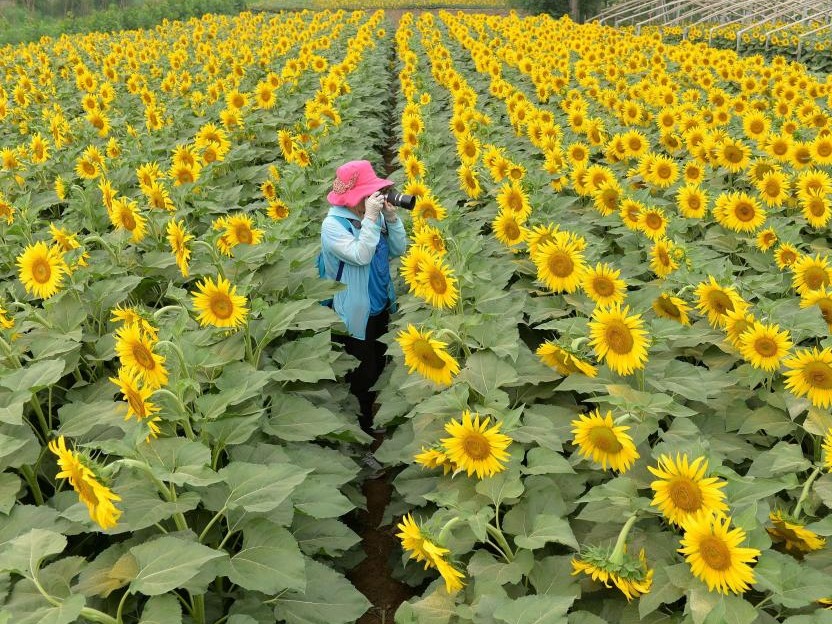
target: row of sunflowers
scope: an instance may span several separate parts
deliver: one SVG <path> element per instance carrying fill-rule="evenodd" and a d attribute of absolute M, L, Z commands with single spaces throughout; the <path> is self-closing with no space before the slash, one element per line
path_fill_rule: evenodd
<path fill-rule="evenodd" d="M 398 425 L 376 455 L 398 471 L 388 521 L 405 514 L 397 526 L 405 555 L 402 578 L 428 586 L 396 614 L 401 622 L 606 622 L 611 621 L 684 622 L 827 621 L 830 601 L 832 477 L 832 276 L 827 233 L 832 211 L 830 81 L 780 57 L 771 63 L 696 43 L 667 44 L 655 33 L 640 35 L 595 24 L 578 26 L 564 18 L 441 14 L 404 17 L 395 34 L 401 95 L 398 162 L 406 178 L 404 191 L 416 195 L 411 246 L 399 270 L 408 292 L 389 340 L 395 363 L 382 381 L 378 422 Z"/>
<path fill-rule="evenodd" d="M 0 64 L 0 232 L 0 466 L 0 620 L 14 622 L 294 622 L 353 622 L 371 606 L 344 576 L 360 554 L 360 536 L 345 522 L 350 511 L 364 505 L 357 456 L 369 439 L 354 419 L 355 404 L 341 381 L 356 361 L 331 343 L 338 316 L 318 303 L 337 289 L 319 279 L 314 262 L 325 193 L 337 162 L 360 156 L 375 159 L 386 139 L 381 102 L 388 98 L 387 50 L 375 42 L 386 37 L 383 13 L 305 12 L 275 15 L 245 13 L 165 23 L 153 30 L 64 37 L 6 49 Z"/>

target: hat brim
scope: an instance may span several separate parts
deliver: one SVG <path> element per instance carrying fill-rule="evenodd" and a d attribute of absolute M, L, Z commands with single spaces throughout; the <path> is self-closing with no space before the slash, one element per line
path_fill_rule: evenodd
<path fill-rule="evenodd" d="M 327 196 L 328 202 L 332 205 L 351 207 L 355 207 L 363 198 L 367 197 L 377 191 L 393 185 L 392 180 L 377 178 L 376 179 L 359 184 L 343 194 L 337 194 L 333 191 L 330 191 Z"/>

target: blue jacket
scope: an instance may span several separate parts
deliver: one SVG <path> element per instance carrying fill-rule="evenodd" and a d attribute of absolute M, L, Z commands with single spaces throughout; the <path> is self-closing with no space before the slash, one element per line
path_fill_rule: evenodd
<path fill-rule="evenodd" d="M 341 280 L 348 288 L 335 294 L 333 308 L 345 324 L 350 335 L 359 339 L 365 339 L 366 327 L 370 311 L 369 280 L 371 263 L 380 239 L 384 217 L 380 215 L 376 222 L 365 218 L 361 221 L 361 227 L 355 236 L 343 226 L 335 216 L 357 220 L 357 216 L 347 208 L 338 206 L 331 206 L 327 216 L 323 221 L 321 231 L 321 245 L 326 277 L 335 280 L 340 260 L 345 262 Z M 408 240 L 401 218 L 394 223 L 387 224 L 387 240 L 390 257 L 398 257 L 403 255 L 407 247 Z M 395 300 L 391 280 L 390 291 L 390 299 Z"/>

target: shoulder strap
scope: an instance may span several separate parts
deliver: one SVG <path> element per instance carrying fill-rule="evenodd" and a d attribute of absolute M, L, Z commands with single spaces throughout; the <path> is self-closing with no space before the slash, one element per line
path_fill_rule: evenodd
<path fill-rule="evenodd" d="M 334 215 L 330 215 L 334 218 L 339 222 L 340 222 L 345 229 L 352 234 L 354 233 L 352 229 L 352 225 L 351 220 L 345 217 Z M 342 276 L 345 264 L 343 260 L 339 260 L 339 263 L 336 276 L 334 281 L 340 281 Z"/>

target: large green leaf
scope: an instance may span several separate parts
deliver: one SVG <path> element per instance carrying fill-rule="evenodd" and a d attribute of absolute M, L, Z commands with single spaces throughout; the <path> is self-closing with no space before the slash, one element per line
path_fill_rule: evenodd
<path fill-rule="evenodd" d="M 343 423 L 328 409 L 316 406 L 306 399 L 297 395 L 287 394 L 275 394 L 272 399 L 271 416 L 263 428 L 266 432 L 288 441 L 301 441 L 312 440 L 320 436 L 324 436 L 340 428 Z"/>
<path fill-rule="evenodd" d="M 561 596 L 550 594 L 525 596 L 503 604 L 494 611 L 494 617 L 498 620 L 507 624 L 564 624 L 566 614 L 575 598 L 574 596 Z"/>
<path fill-rule="evenodd" d="M 796 561 L 792 557 L 773 551 L 765 551 L 754 568 L 754 574 L 756 579 L 755 586 L 762 590 L 772 592 L 772 601 L 787 608 L 799 608 L 804 607 L 821 598 L 829 598 L 830 590 L 829 575 Z"/>
<path fill-rule="evenodd" d="M 176 597 L 170 594 L 166 594 L 151 597 L 144 606 L 139 624 L 182 624 L 182 607 Z"/>
<path fill-rule="evenodd" d="M 287 589 L 302 591 L 306 591 L 305 562 L 295 539 L 286 529 L 264 519 L 257 519 L 245 526 L 243 548 L 230 559 L 231 569 L 228 575 L 230 580 L 244 588 L 272 595 Z"/>
<path fill-rule="evenodd" d="M 63 375 L 66 363 L 60 359 L 52 359 L 39 361 L 0 376 L 0 385 L 16 392 L 20 392 L 25 390 L 36 391 L 56 383 Z"/>
<path fill-rule="evenodd" d="M 235 461 L 218 472 L 225 483 L 227 495 L 223 506 L 229 509 L 241 508 L 250 512 L 264 512 L 272 510 L 279 506 L 306 477 L 312 471 L 289 464 L 279 464 L 261 465 Z"/>
<path fill-rule="evenodd" d="M 57 554 L 63 551 L 67 544 L 67 539 L 62 535 L 53 531 L 41 529 L 33 529 L 12 540 L 3 551 L 3 555 L 0 561 L 0 570 L 16 572 L 31 577 L 37 573 L 41 562 L 47 556 Z"/>
<path fill-rule="evenodd" d="M 163 536 L 154 540 L 131 548 L 130 553 L 135 557 L 139 570 L 130 585 L 130 591 L 150 596 L 160 595 L 187 584 L 189 580 L 201 572 L 204 566 L 210 565 L 217 560 L 226 556 L 225 552 L 215 550 L 201 544 L 174 536 Z"/>
<path fill-rule="evenodd" d="M 471 355 L 467 360 L 464 368 L 457 377 L 457 381 L 464 381 L 474 390 L 486 400 L 494 396 L 496 391 L 504 385 L 509 384 L 517 380 L 516 370 L 512 364 L 501 359 L 494 353 L 490 351 L 480 351 Z"/>
<path fill-rule="evenodd" d="M 289 624 L 345 624 L 356 621 L 371 606 L 369 601 L 360 593 L 341 575 L 327 566 L 310 559 L 306 559 L 306 574 L 307 588 L 305 592 L 291 591 L 285 592 L 276 599 L 275 616 Z"/>

